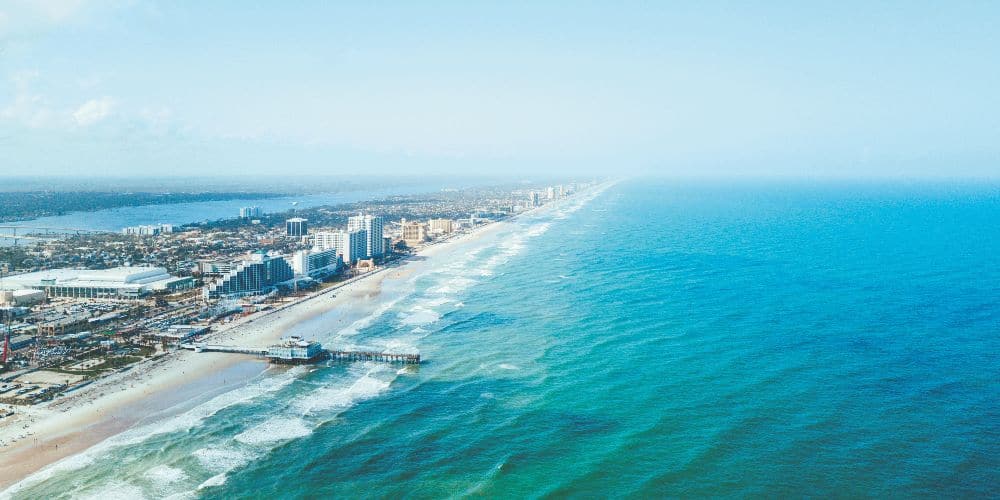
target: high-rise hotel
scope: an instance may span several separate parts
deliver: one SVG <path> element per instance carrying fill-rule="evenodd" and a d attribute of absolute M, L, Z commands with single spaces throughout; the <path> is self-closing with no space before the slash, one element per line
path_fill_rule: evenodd
<path fill-rule="evenodd" d="M 333 249 L 335 252 L 346 265 L 352 265 L 359 259 L 366 258 L 367 246 L 367 232 L 363 230 L 348 231 L 320 232 L 312 234 L 313 245 L 321 250 Z"/>
<path fill-rule="evenodd" d="M 366 231 L 366 236 L 365 254 L 362 258 L 379 258 L 385 256 L 384 219 L 382 216 L 378 216 L 359 214 L 360 215 L 350 217 L 348 221 L 348 232 L 355 231 Z"/>

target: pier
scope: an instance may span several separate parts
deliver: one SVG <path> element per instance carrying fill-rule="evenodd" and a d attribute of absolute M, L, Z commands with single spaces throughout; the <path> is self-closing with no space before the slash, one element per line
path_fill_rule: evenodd
<path fill-rule="evenodd" d="M 393 363 L 416 364 L 421 364 L 421 358 L 419 354 L 400 354 L 366 351 L 345 351 L 327 350 L 330 359 L 349 361 L 377 361 Z"/>
<path fill-rule="evenodd" d="M 189 344 L 181 344 L 180 347 L 184 349 L 192 350 L 196 352 L 221 352 L 228 353 L 247 354 L 259 356 L 266 356 L 268 352 L 267 348 L 242 347 L 238 346 L 216 345 L 197 343 L 193 344 L 187 343 Z"/>
<path fill-rule="evenodd" d="M 200 352 L 216 352 L 240 354 L 245 354 L 268 358 L 273 363 L 312 363 L 324 360 L 347 361 L 372 361 L 390 363 L 421 364 L 421 354 L 409 354 L 389 353 L 374 351 L 358 351 L 328 350 L 324 349 L 317 343 L 304 341 L 300 339 L 289 339 L 280 344 L 265 348 L 259 347 L 250 347 L 196 343 L 181 343 L 179 348 Z"/>

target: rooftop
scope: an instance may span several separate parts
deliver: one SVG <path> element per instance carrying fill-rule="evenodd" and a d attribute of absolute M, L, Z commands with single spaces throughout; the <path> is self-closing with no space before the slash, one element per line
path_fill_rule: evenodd
<path fill-rule="evenodd" d="M 55 286 L 134 288 L 157 288 L 177 279 L 168 273 L 166 269 L 158 267 L 135 266 L 137 267 L 119 267 L 101 270 L 73 269 L 53 269 L 4 277 L 4 287 L 10 289 L 30 288 L 44 285 Z"/>

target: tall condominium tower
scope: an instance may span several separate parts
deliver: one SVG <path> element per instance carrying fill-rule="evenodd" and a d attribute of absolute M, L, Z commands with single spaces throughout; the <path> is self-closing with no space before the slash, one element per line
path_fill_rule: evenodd
<path fill-rule="evenodd" d="M 363 230 L 322 232 L 313 234 L 313 243 L 317 248 L 322 250 L 333 249 L 345 264 L 350 265 L 360 258 L 366 258 L 367 248 L 367 232 Z"/>
<path fill-rule="evenodd" d="M 306 236 L 308 232 L 307 223 L 307 219 L 301 218 L 292 218 L 286 220 L 286 232 L 287 236 L 296 237 Z"/>
<path fill-rule="evenodd" d="M 384 218 L 380 216 L 367 215 L 359 214 L 360 215 L 350 217 L 348 221 L 348 231 L 363 231 L 367 232 L 366 241 L 365 255 L 359 258 L 376 258 L 384 256 L 385 252 L 385 240 L 383 231 L 384 223 Z"/>

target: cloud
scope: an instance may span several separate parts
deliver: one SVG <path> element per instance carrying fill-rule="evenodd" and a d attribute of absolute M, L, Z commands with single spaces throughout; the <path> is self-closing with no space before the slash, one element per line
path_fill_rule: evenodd
<path fill-rule="evenodd" d="M 98 123 L 108 117 L 112 112 L 114 105 L 114 100 L 106 96 L 99 99 L 92 99 L 86 102 L 82 105 L 73 113 L 73 117 L 78 125 L 85 127 Z"/>
<path fill-rule="evenodd" d="M 36 70 L 22 70 L 11 75 L 10 81 L 14 89 L 14 95 L 12 101 L 6 106 L 0 109 L 0 122 L 10 121 L 19 123 L 30 128 L 41 128 L 50 124 L 55 116 L 46 98 L 32 89 L 33 82 L 38 78 L 39 74 Z"/>
<path fill-rule="evenodd" d="M 32 39 L 41 36 L 54 29 L 58 29 L 70 25 L 83 25 L 99 18 L 103 12 L 133 3 L 131 0 L 0 0 L 0 41 L 13 37 Z"/>
<path fill-rule="evenodd" d="M 82 0 L 33 0 L 29 2 L 20 2 L 28 7 L 33 8 L 42 15 L 54 22 L 60 22 L 73 16 L 83 9 L 86 3 Z"/>

